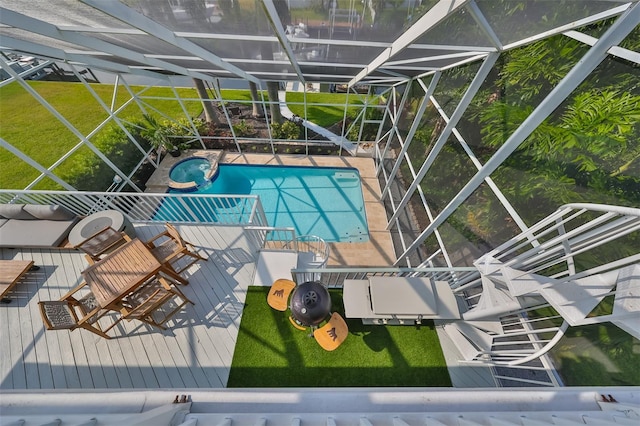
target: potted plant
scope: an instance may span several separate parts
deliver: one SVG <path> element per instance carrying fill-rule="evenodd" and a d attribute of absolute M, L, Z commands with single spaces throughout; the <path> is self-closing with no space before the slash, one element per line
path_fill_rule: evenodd
<path fill-rule="evenodd" d="M 164 125 L 158 121 L 155 117 L 148 114 L 143 115 L 145 121 L 146 121 L 144 130 L 140 134 L 147 139 L 153 148 L 158 149 L 163 149 L 171 155 L 175 157 L 179 156 L 181 152 L 179 144 L 174 143 L 172 139 L 172 133 L 169 127 Z"/>

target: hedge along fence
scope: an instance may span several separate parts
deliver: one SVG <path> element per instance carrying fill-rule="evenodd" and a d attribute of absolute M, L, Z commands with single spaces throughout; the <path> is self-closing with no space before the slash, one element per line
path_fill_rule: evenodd
<path fill-rule="evenodd" d="M 109 165 L 88 148 L 84 148 L 60 166 L 58 176 L 79 190 L 88 191 L 103 191 L 111 185 L 115 174 Z M 94 145 L 125 174 L 130 174 L 143 158 L 144 154 L 130 141 L 124 130 L 114 123 L 106 128 L 95 137 Z M 159 121 L 158 125 L 166 129 L 166 133 L 175 139 L 175 144 L 183 149 L 188 147 L 195 136 L 190 129 L 190 124 L 186 118 L 181 118 L 177 122 L 166 120 Z M 147 123 L 137 117 L 125 121 L 124 126 L 146 153 L 153 145 L 145 131 L 148 127 Z M 199 131 L 203 131 L 206 123 L 200 119 L 192 119 Z M 60 188 L 45 188 L 49 189 L 62 189 Z"/>
<path fill-rule="evenodd" d="M 114 170 L 91 150 L 84 147 L 66 161 L 61 164 L 54 172 L 62 179 L 77 189 L 85 191 L 104 191 L 110 186 L 115 175 Z M 124 131 L 118 126 L 114 124 L 107 127 L 94 138 L 93 144 L 111 161 L 122 171 L 127 174 L 134 170 L 143 157 L 142 152 L 132 144 Z M 142 137 L 141 133 L 144 127 L 141 120 L 134 119 L 124 124 L 125 128 L 138 142 L 146 152 L 150 149 L 150 142 Z M 43 187 L 37 189 L 62 189 L 49 187 L 52 182 L 44 182 Z"/>
<path fill-rule="evenodd" d="M 78 138 L 59 121 L 18 83 L 14 82 L 0 88 L 0 136 L 44 167 L 49 167 L 64 155 L 78 143 Z M 108 117 L 107 112 L 103 109 L 84 85 L 78 83 L 39 81 L 28 81 L 30 85 L 67 120 L 83 134 L 87 135 L 97 126 Z M 0 148 L 0 188 L 23 189 L 38 176 L 39 172 L 25 163 L 7 150 Z M 175 94 L 170 87 L 150 87 L 141 94 L 140 99 L 150 111 L 156 111 L 167 117 L 180 117 L 185 116 L 182 107 L 175 98 Z M 195 88 L 176 88 L 190 116 L 198 116 L 202 110 L 202 104 L 197 98 Z M 91 84 L 92 90 L 108 105 L 112 102 L 114 86 L 110 84 Z M 118 113 L 118 117 L 142 117 L 142 112 L 137 103 L 133 102 Z M 126 90 L 118 90 L 115 101 L 116 108 L 121 107 L 131 96 Z M 67 163 L 77 168 L 76 161 L 69 159 L 55 169 L 54 173 L 59 176 L 69 176 L 64 170 Z M 48 178 L 38 184 L 37 189 L 59 189 L 59 185 Z M 86 155 L 90 150 L 84 147 L 76 153 Z M 136 92 L 142 92 L 143 86 L 130 86 Z M 93 137 L 91 141 L 95 144 L 99 138 Z"/>

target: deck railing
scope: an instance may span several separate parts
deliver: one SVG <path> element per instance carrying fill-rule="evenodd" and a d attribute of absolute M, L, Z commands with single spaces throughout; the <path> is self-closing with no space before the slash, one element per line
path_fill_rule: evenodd
<path fill-rule="evenodd" d="M 252 195 L 235 195 L 179 194 L 92 192 L 68 191 L 0 190 L 0 204 L 54 204 L 61 205 L 78 215 L 85 216 L 99 211 L 111 209 L 120 211 L 131 221 L 150 221 L 194 223 L 214 223 L 218 225 L 240 225 L 269 226 L 258 196 Z"/>
<path fill-rule="evenodd" d="M 342 288 L 345 280 L 350 279 L 365 280 L 373 276 L 421 277 L 427 277 L 431 278 L 435 281 L 447 281 L 452 288 L 457 287 L 460 281 L 467 282 L 479 277 L 479 273 L 477 269 L 473 267 L 435 268 L 385 268 L 368 267 L 366 268 L 323 268 L 317 269 L 313 268 L 297 269 L 293 269 L 292 273 L 295 282 L 300 283 L 311 280 L 318 280 L 330 288 Z"/>

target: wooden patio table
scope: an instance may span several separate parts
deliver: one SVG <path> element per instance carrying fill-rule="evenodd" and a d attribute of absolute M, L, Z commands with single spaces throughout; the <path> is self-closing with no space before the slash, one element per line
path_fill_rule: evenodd
<path fill-rule="evenodd" d="M 120 310 L 119 302 L 126 296 L 143 284 L 150 278 L 156 275 L 161 271 L 179 280 L 183 283 L 188 283 L 184 278 L 179 277 L 158 261 L 144 243 L 138 239 L 133 239 L 111 252 L 105 257 L 87 268 L 82 274 L 101 308 L 113 310 Z M 90 315 L 96 313 L 91 311 Z"/>
<path fill-rule="evenodd" d="M 8 294 L 24 274 L 30 270 L 34 263 L 32 260 L 25 261 L 19 260 L 0 260 L 0 300 L 6 301 L 10 300 L 4 298 L 6 294 Z M 8 303 L 7 301 L 2 303 Z"/>

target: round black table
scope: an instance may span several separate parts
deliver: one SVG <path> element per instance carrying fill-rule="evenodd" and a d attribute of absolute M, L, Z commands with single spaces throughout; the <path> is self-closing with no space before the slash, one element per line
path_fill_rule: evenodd
<path fill-rule="evenodd" d="M 301 324 L 305 326 L 312 327 L 316 326 L 326 319 L 331 310 L 331 300 L 329 292 L 325 286 L 320 282 L 316 281 L 308 281 L 295 287 L 290 298 L 290 308 L 293 318 Z"/>

